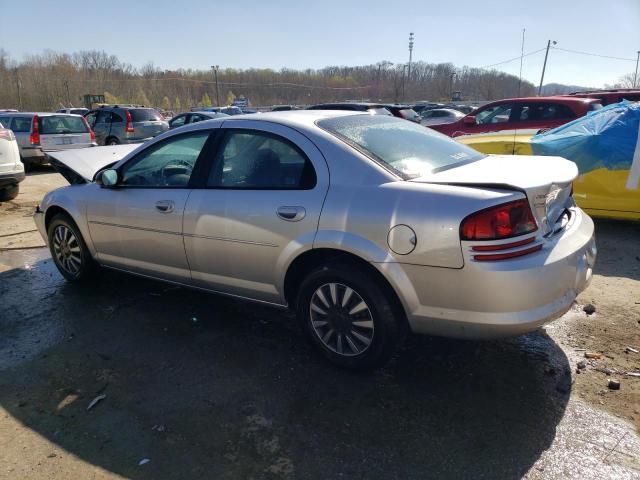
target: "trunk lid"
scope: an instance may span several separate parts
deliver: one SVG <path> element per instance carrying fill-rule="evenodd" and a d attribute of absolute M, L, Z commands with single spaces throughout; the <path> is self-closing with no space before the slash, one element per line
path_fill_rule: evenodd
<path fill-rule="evenodd" d="M 140 144 L 125 144 L 127 145 L 104 146 L 73 150 L 47 152 L 51 164 L 70 184 L 87 183 L 91 182 L 98 171 L 121 160 L 128 154 L 140 146 Z"/>
<path fill-rule="evenodd" d="M 527 196 L 533 213 L 543 234 L 550 233 L 567 208 L 573 203 L 571 196 L 572 183 L 578 175 L 578 169 L 575 163 L 560 157 L 542 156 L 532 156 L 490 155 L 480 160 L 444 170 L 411 180 L 415 182 L 449 184 L 483 188 L 483 187 L 507 189 L 521 191 Z"/>

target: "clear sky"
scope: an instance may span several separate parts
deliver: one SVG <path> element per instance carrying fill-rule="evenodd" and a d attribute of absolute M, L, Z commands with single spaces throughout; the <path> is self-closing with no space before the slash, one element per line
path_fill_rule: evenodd
<path fill-rule="evenodd" d="M 454 0 L 370 0 L 366 1 L 332 0 L 231 0 L 221 1 L 189 0 L 108 0 L 103 2 L 24 0 L 0 0 L 0 46 L 16 59 L 48 49 L 67 52 L 91 49 L 104 50 L 135 66 L 151 62 L 163 69 L 188 68 L 207 68 L 214 63 L 224 67 L 315 68 L 331 65 L 358 65 L 387 60 L 397 63 L 408 61 L 408 32 L 415 32 L 414 60 L 432 62 L 451 62 L 458 66 L 486 66 L 520 55 L 522 29 L 526 28 L 525 53 L 545 47 L 548 39 L 556 40 L 560 48 L 633 59 L 640 48 L 640 0 Z M 545 81 L 599 87 L 606 83 L 614 83 L 621 75 L 635 71 L 635 61 L 616 60 L 551 50 Z M 545 52 L 524 58 L 523 77 L 538 84 Z M 495 67 L 517 76 L 520 60 Z"/>

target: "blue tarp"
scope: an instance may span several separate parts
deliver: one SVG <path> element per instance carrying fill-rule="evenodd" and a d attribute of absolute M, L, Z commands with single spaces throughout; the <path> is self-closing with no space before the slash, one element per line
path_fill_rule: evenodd
<path fill-rule="evenodd" d="M 577 164 L 580 174 L 584 174 L 600 168 L 606 168 L 610 170 L 630 170 L 634 159 L 634 153 L 638 157 L 637 149 L 640 126 L 640 102 L 623 101 L 619 103 L 610 105 L 571 122 L 531 138 L 531 145 L 533 154 L 559 156 L 572 160 Z"/>

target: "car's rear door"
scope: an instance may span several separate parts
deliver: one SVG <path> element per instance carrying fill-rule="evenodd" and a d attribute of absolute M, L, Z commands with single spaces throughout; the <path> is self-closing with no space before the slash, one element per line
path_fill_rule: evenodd
<path fill-rule="evenodd" d="M 194 284 L 213 290 L 274 303 L 282 303 L 281 274 L 292 254 L 313 244 L 322 206 L 329 184 L 328 167 L 319 149 L 303 135 L 288 127 L 272 123 L 248 120 L 226 121 L 219 132 L 217 152 L 203 188 L 194 189 L 187 203 L 184 218 L 184 234 L 185 246 Z"/>
<path fill-rule="evenodd" d="M 182 224 L 184 208 L 191 191 L 191 182 L 196 168 L 204 154 L 211 130 L 202 130 L 173 136 L 149 146 L 130 159 L 118 168 L 119 180 L 116 187 L 107 188 L 97 185 L 87 201 L 87 215 L 91 237 L 100 262 L 109 266 L 180 282 L 189 282 L 190 276 L 182 236 Z"/>
<path fill-rule="evenodd" d="M 110 136 L 112 124 L 111 119 L 112 116 L 110 110 L 98 110 L 87 115 L 87 120 L 96 135 L 96 142 L 99 145 L 105 145 L 108 137 Z"/>

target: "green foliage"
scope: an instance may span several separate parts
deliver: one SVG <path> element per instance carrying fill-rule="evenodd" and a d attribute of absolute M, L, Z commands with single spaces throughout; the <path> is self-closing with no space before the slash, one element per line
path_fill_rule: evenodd
<path fill-rule="evenodd" d="M 182 109 L 181 101 L 179 96 L 176 96 L 174 103 L 174 106 L 175 112 L 179 113 Z"/>
<path fill-rule="evenodd" d="M 226 103 L 227 105 L 231 105 L 236 98 L 235 93 L 234 95 L 233 91 L 228 91 L 226 99 Z"/>
<path fill-rule="evenodd" d="M 164 96 L 161 104 L 161 108 L 165 110 L 170 110 L 171 108 L 171 104 L 169 98 L 166 96 Z"/>
<path fill-rule="evenodd" d="M 212 105 L 211 99 L 210 98 L 206 92 L 205 92 L 202 97 L 199 103 L 199 106 L 204 107 L 211 107 Z"/>
<path fill-rule="evenodd" d="M 145 92 L 140 87 L 136 93 L 133 100 L 133 103 L 136 104 L 147 106 L 151 106 L 151 103 L 148 98 Z"/>
<path fill-rule="evenodd" d="M 105 90 L 104 94 L 105 98 L 105 102 L 109 104 L 115 104 L 122 103 L 120 99 L 116 96 Z"/>

